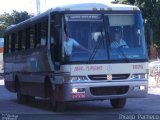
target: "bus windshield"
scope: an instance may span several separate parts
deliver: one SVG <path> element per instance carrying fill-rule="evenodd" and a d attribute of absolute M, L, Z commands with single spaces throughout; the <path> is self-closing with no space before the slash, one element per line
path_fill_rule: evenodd
<path fill-rule="evenodd" d="M 98 61 L 115 60 L 113 61 L 120 60 L 124 60 L 126 61 L 147 59 L 147 53 L 145 44 L 144 31 L 142 19 L 140 12 L 136 14 L 103 14 L 105 15 L 99 14 L 69 14 L 65 15 L 65 32 L 67 32 L 69 39 L 71 39 L 75 41 L 80 45 L 78 46 L 83 46 L 83 47 L 88 50 L 81 49 L 81 47 L 76 47 L 79 45 L 73 45 L 72 52 L 68 59 L 67 60 L 71 62 L 87 61 Z"/>

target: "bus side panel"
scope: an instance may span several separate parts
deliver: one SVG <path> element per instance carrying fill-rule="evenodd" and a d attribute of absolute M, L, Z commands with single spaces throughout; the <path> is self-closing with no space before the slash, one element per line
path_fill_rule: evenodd
<path fill-rule="evenodd" d="M 13 74 L 5 74 L 5 82 L 4 80 L 5 84 L 6 89 L 7 89 L 11 92 L 16 92 L 15 83 L 15 81 L 13 79 Z"/>
<path fill-rule="evenodd" d="M 34 96 L 44 97 L 45 95 L 44 81 L 45 77 L 43 74 L 44 73 L 34 73 L 36 74 L 32 73 L 28 74 L 29 73 L 23 73 L 19 75 L 20 83 L 22 89 L 21 93 L 22 91 L 22 94 Z"/>
<path fill-rule="evenodd" d="M 28 50 L 17 56 L 16 55 L 15 61 L 14 68 L 16 68 L 16 71 L 20 71 L 18 76 L 19 78 L 17 79 L 19 79 L 22 90 L 22 94 L 24 94 L 34 96 L 44 97 L 45 95 L 44 83 L 45 79 L 46 72 L 50 72 L 51 70 L 48 60 L 47 52 L 48 52 L 46 47 L 40 47 L 32 50 Z"/>
<path fill-rule="evenodd" d="M 14 92 L 15 92 L 15 83 L 13 79 L 13 66 L 14 56 L 11 56 L 11 54 L 7 55 L 4 55 L 4 78 L 5 86 L 9 91 Z"/>

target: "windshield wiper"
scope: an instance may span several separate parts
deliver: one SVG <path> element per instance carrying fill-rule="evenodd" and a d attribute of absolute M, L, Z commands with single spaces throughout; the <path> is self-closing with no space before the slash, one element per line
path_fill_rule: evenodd
<path fill-rule="evenodd" d="M 99 39 L 97 44 L 95 46 L 92 53 L 91 54 L 89 58 L 89 62 L 93 61 L 96 54 L 100 46 L 103 42 L 104 38 L 103 33 L 101 31 L 102 38 Z"/>
<path fill-rule="evenodd" d="M 101 45 L 101 41 L 103 40 L 99 40 L 97 44 L 95 46 L 89 58 L 89 61 L 92 61 L 94 58 L 98 50 L 100 45 Z"/>

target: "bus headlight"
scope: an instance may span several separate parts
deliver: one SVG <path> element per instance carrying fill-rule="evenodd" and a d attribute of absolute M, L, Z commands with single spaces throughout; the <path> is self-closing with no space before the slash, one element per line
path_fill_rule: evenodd
<path fill-rule="evenodd" d="M 75 99 L 82 99 L 86 97 L 86 95 L 85 88 L 72 88 L 72 98 Z"/>
<path fill-rule="evenodd" d="M 85 76 L 64 76 L 64 82 L 68 83 L 71 82 L 84 82 L 88 81 L 88 78 Z"/>
<path fill-rule="evenodd" d="M 72 88 L 72 93 L 85 93 L 85 88 Z"/>
<path fill-rule="evenodd" d="M 71 76 L 70 79 L 71 82 L 83 82 L 88 81 L 88 78 L 85 76 Z"/>
<path fill-rule="evenodd" d="M 148 78 L 148 74 L 142 73 L 138 74 L 133 74 L 131 75 L 131 79 L 147 79 Z"/>

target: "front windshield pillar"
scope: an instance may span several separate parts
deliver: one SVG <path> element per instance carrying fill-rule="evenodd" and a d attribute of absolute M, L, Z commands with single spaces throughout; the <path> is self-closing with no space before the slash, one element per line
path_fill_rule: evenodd
<path fill-rule="evenodd" d="M 62 60 L 64 63 L 65 57 L 64 48 L 65 34 L 65 30 L 66 32 L 65 28 L 65 24 L 64 15 L 62 18 L 62 34 L 61 32 L 62 40 L 62 49 L 61 47 L 62 51 Z"/>
<path fill-rule="evenodd" d="M 109 30 L 109 22 L 107 17 L 106 16 L 105 18 L 103 14 L 103 20 L 104 22 L 103 21 L 104 26 L 105 34 L 106 32 L 105 36 L 106 42 L 105 41 L 107 48 L 106 46 L 107 50 L 106 48 L 107 55 L 107 58 L 110 59 L 109 50 L 110 41 Z"/>

